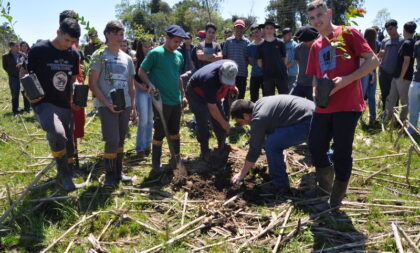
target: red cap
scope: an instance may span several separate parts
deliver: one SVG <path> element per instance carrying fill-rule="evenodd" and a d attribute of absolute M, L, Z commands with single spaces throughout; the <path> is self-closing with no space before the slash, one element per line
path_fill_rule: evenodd
<path fill-rule="evenodd" d="M 243 20 L 239 19 L 234 22 L 234 27 L 239 26 L 245 27 L 245 22 Z"/>
<path fill-rule="evenodd" d="M 206 32 L 203 30 L 201 30 L 197 32 L 197 39 L 200 38 L 200 39 L 204 39 L 206 36 Z"/>

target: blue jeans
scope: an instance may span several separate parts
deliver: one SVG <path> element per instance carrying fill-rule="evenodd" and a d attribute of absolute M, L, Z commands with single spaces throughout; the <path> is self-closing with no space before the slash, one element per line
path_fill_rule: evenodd
<path fill-rule="evenodd" d="M 9 75 L 9 85 L 11 93 L 12 106 L 12 110 L 13 114 L 17 114 L 19 111 L 19 104 L 20 86 L 20 81 L 18 77 L 14 77 Z"/>
<path fill-rule="evenodd" d="M 269 169 L 270 174 L 273 179 L 272 183 L 275 185 L 282 186 L 289 185 L 288 177 L 286 171 L 286 165 L 284 162 L 284 158 L 283 151 L 291 146 L 298 145 L 306 141 L 309 133 L 311 119 L 307 119 L 299 123 L 290 126 L 284 127 L 280 127 L 275 129 L 274 133 L 268 136 L 265 141 L 265 148 Z"/>
<path fill-rule="evenodd" d="M 293 89 L 294 85 L 294 84 L 296 81 L 296 75 L 293 76 L 289 75 L 287 81 L 288 88 L 288 92 L 289 92 Z"/>
<path fill-rule="evenodd" d="M 323 168 L 331 165 L 331 161 L 327 153 L 330 148 L 330 143 L 333 139 L 333 147 L 334 151 L 331 157 L 333 162 L 336 176 L 337 179 L 341 181 L 347 181 L 350 177 L 352 169 L 352 147 L 356 126 L 362 112 L 337 112 L 335 113 L 314 113 L 308 140 L 309 149 L 311 153 L 313 165 L 319 168 Z"/>
<path fill-rule="evenodd" d="M 139 116 L 138 121 L 137 131 L 136 144 L 136 152 L 144 152 L 146 148 L 150 148 L 152 140 L 153 120 L 153 115 L 152 102 L 150 97 L 147 93 L 147 91 L 142 91 L 136 88 L 136 105 L 138 116 Z"/>
<path fill-rule="evenodd" d="M 371 78 L 372 78 L 369 73 L 368 75 L 364 76 L 361 80 L 362 87 L 363 97 L 367 97 L 368 101 L 369 113 L 370 113 L 369 118 L 372 120 L 376 119 L 376 102 L 375 98 L 376 92 L 376 81 L 372 84 L 370 84 Z"/>
<path fill-rule="evenodd" d="M 410 85 L 408 96 L 409 98 L 408 106 L 409 114 L 409 122 L 414 126 L 418 128 L 418 122 L 420 110 L 420 82 L 412 81 Z M 410 127 L 410 134 L 414 132 Z"/>

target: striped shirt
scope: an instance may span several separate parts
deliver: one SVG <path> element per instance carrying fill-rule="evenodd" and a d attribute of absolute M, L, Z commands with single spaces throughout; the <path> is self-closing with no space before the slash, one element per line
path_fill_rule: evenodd
<path fill-rule="evenodd" d="M 249 40 L 243 37 L 242 39 L 238 40 L 233 37 L 226 39 L 223 49 L 223 58 L 232 60 L 237 63 L 238 67 L 238 76 L 247 77 L 248 73 L 248 69 L 247 67 L 248 63 L 247 60 L 248 56 L 248 52 L 247 47 L 249 43 Z"/>

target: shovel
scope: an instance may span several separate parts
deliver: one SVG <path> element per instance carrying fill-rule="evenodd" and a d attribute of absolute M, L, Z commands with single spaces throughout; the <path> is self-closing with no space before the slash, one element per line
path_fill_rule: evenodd
<path fill-rule="evenodd" d="M 165 118 L 163 114 L 163 108 L 161 96 L 160 97 L 159 93 L 156 93 L 151 96 L 152 97 L 152 101 L 154 108 L 158 111 L 163 127 L 168 144 L 170 151 L 172 159 L 175 161 L 176 166 L 176 170 L 174 172 L 176 182 L 177 181 L 188 175 L 187 170 L 179 156 L 175 154 L 175 150 L 171 141 L 169 137 L 169 134 Z"/>

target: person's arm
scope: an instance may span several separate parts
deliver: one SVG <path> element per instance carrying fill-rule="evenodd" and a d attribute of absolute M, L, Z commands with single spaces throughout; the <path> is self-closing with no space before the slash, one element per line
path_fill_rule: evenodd
<path fill-rule="evenodd" d="M 104 96 L 99 88 L 98 83 L 100 72 L 92 69 L 89 72 L 89 77 L 88 84 L 90 89 L 95 97 L 105 105 L 110 111 L 114 113 L 119 113 L 123 111 L 116 111 L 114 105 L 108 102 L 108 101 Z"/>
<path fill-rule="evenodd" d="M 233 184 L 237 184 L 241 182 L 239 181 L 243 181 L 242 180 L 253 167 L 256 164 L 253 162 L 249 162 L 251 161 L 246 160 L 240 172 L 239 172 L 234 176 L 232 177 L 231 181 Z"/>
<path fill-rule="evenodd" d="M 135 91 L 135 84 L 134 75 L 129 75 L 128 82 L 128 93 L 131 99 L 131 121 L 135 121 L 137 117 L 136 107 L 136 103 L 135 98 L 136 100 Z"/>
<path fill-rule="evenodd" d="M 335 87 L 334 87 L 330 93 L 330 96 L 337 92 L 339 90 L 345 87 L 354 81 L 361 78 L 369 73 L 379 65 L 379 61 L 376 55 L 372 52 L 365 52 L 361 54 L 361 57 L 365 59 L 365 62 L 356 70 L 350 74 L 346 76 L 338 76 L 332 79 L 333 82 Z"/>
<path fill-rule="evenodd" d="M 7 73 L 8 64 L 7 66 L 7 61 L 6 56 L 8 55 L 3 55 L 2 58 L 2 62 L 3 68 Z"/>
<path fill-rule="evenodd" d="M 402 65 L 401 72 L 399 78 L 400 79 L 404 79 L 404 77 L 408 69 L 410 63 L 411 57 L 409 56 L 404 56 L 403 64 Z"/>
<path fill-rule="evenodd" d="M 282 57 L 282 59 L 287 67 L 288 67 L 287 60 L 288 62 L 288 57 L 286 56 L 287 57 Z"/>
<path fill-rule="evenodd" d="M 188 101 L 185 95 L 185 92 L 182 78 L 179 75 L 179 88 L 181 92 L 182 100 L 182 106 L 183 108 L 187 106 L 188 105 Z"/>
<path fill-rule="evenodd" d="M 140 78 L 148 88 L 149 92 L 149 94 L 156 92 L 156 87 L 153 85 L 148 77 L 146 70 L 141 67 L 140 67 L 138 71 L 138 74 Z"/>
<path fill-rule="evenodd" d="M 71 78 L 70 83 L 71 87 L 70 96 L 70 104 L 71 108 L 75 111 L 79 111 L 82 107 L 80 107 L 74 104 L 73 95 L 74 91 L 73 93 L 73 85 L 74 83 L 77 79 L 77 75 L 73 75 Z"/>
<path fill-rule="evenodd" d="M 213 54 L 209 55 L 210 54 L 205 54 L 203 50 L 200 48 L 199 50 L 198 48 L 196 52 L 198 60 L 202 61 L 211 62 L 213 61 L 214 57 L 214 55 Z"/>
<path fill-rule="evenodd" d="M 230 131 L 230 127 L 229 122 L 228 122 L 225 120 L 220 112 L 219 107 L 218 109 L 217 104 L 213 103 L 207 103 L 207 106 L 210 114 L 221 126 L 226 132 L 228 132 Z"/>
<path fill-rule="evenodd" d="M 215 54 L 213 54 L 214 58 L 213 57 L 213 61 L 217 61 L 223 59 L 223 56 L 222 51 L 220 51 Z"/>
<path fill-rule="evenodd" d="M 263 67 L 263 63 L 262 59 L 257 59 L 257 64 L 259 68 L 260 66 L 261 70 Z"/>
<path fill-rule="evenodd" d="M 317 94 L 317 87 L 318 83 L 317 78 L 314 74 L 312 80 L 312 91 L 313 101 L 315 101 L 315 98 Z"/>

